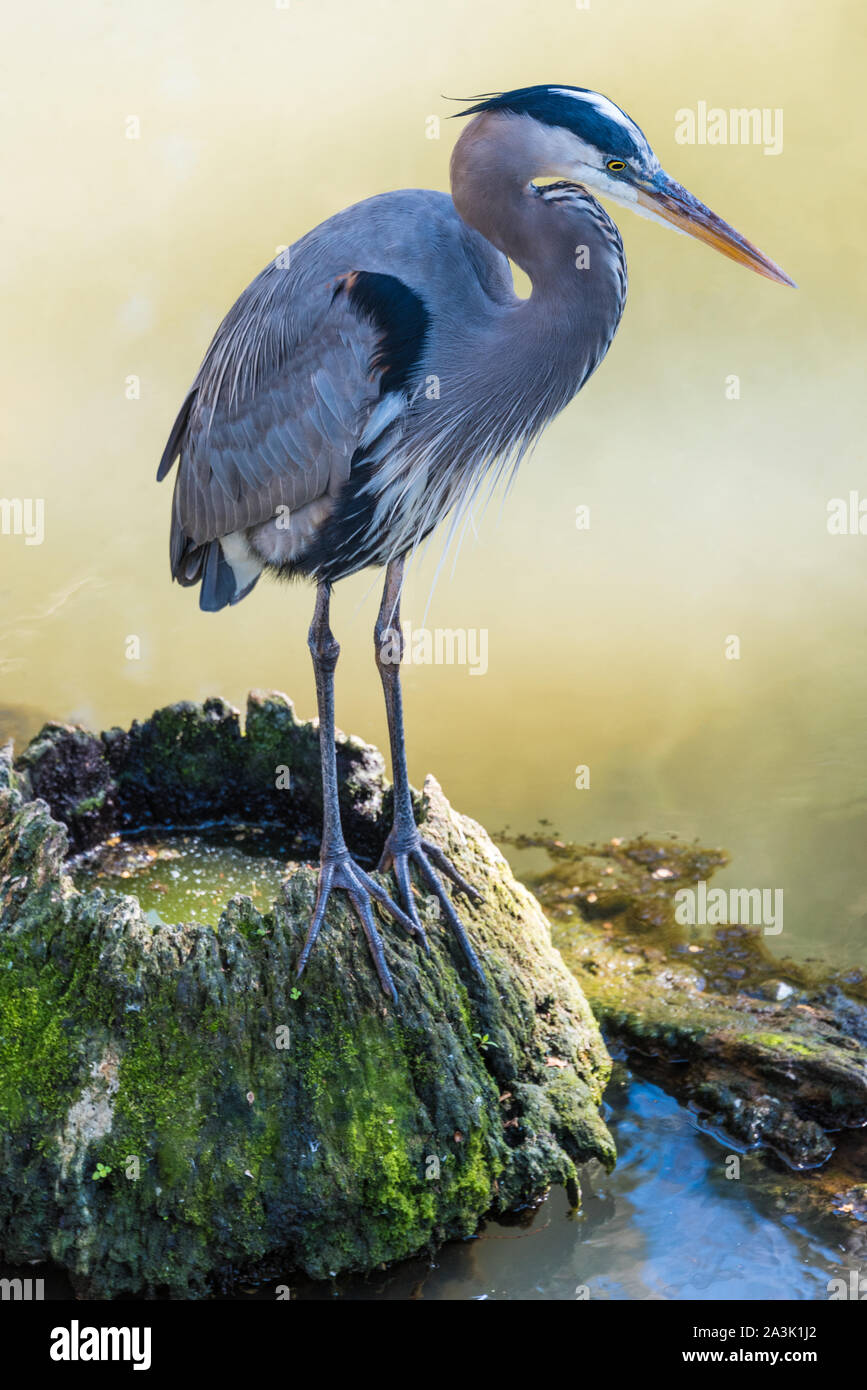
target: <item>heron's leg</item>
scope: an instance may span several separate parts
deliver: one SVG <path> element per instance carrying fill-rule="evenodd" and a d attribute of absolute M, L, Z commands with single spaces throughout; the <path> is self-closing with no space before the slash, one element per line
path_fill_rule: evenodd
<path fill-rule="evenodd" d="M 335 887 L 346 891 L 360 919 L 383 990 L 395 1000 L 397 996 L 372 911 L 371 898 L 375 899 L 413 935 L 418 931 L 415 925 L 380 886 L 352 860 L 344 839 L 339 809 L 334 716 L 334 674 L 340 649 L 329 627 L 330 585 L 321 583 L 318 587 L 314 615 L 307 641 L 312 655 L 316 683 L 323 796 L 323 826 L 317 899 L 307 938 L 299 960 L 297 975 L 301 975 L 319 934 L 331 892 Z"/>
<path fill-rule="evenodd" d="M 388 563 L 381 606 L 375 628 L 375 656 L 383 687 L 388 721 L 394 792 L 394 819 L 379 866 L 380 870 L 393 868 L 403 905 L 427 945 L 414 901 L 409 866 L 414 865 L 427 889 L 434 894 L 447 921 L 457 937 L 471 967 L 484 980 L 484 975 L 472 945 L 436 869 L 473 901 L 481 901 L 481 896 L 454 867 L 439 847 L 422 837 L 415 822 L 406 764 L 400 668 L 404 647 L 399 608 L 405 558 L 400 557 Z"/>

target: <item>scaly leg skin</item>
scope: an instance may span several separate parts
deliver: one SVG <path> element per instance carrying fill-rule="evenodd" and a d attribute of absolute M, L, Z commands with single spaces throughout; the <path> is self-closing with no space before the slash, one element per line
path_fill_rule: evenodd
<path fill-rule="evenodd" d="M 302 974 L 318 937 L 331 893 L 336 888 L 346 891 L 361 922 L 383 991 L 397 1003 L 397 993 L 385 957 L 383 944 L 374 920 L 371 899 L 376 899 L 410 934 L 423 936 L 416 924 L 352 858 L 343 837 L 338 798 L 334 717 L 334 674 L 340 649 L 329 628 L 330 585 L 320 584 L 317 590 L 316 606 L 308 637 L 316 681 L 323 794 L 323 826 L 317 899 L 307 938 L 298 963 L 297 976 Z"/>
<path fill-rule="evenodd" d="M 414 865 L 427 889 L 434 894 L 449 925 L 455 934 L 472 969 L 484 983 L 485 976 L 476 954 L 437 870 L 473 902 L 482 902 L 482 896 L 454 867 L 438 846 L 422 838 L 414 819 L 405 755 L 400 665 L 404 647 L 399 607 L 405 557 L 400 557 L 388 563 L 382 601 L 375 629 L 375 655 L 383 686 L 388 721 L 394 789 L 394 820 L 378 868 L 383 872 L 393 867 L 401 901 L 425 947 L 429 948 L 415 904 L 409 866 Z"/>

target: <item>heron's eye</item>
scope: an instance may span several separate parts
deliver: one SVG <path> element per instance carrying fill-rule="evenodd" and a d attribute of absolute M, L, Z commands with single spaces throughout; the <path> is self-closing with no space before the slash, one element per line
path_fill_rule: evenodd
<path fill-rule="evenodd" d="M 607 169 L 613 172 L 620 172 L 626 167 L 624 161 L 615 159 L 607 161 Z"/>

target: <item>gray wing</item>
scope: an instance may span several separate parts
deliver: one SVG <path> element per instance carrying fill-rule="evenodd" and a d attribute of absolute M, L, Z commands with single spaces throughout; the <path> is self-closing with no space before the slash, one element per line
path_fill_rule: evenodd
<path fill-rule="evenodd" d="M 294 511 L 323 496 L 336 495 L 349 475 L 351 458 L 379 390 L 371 364 L 376 355 L 377 333 L 374 325 L 353 310 L 346 295 L 336 293 L 343 277 L 318 275 L 313 283 L 274 262 L 243 293 L 218 330 L 172 430 L 157 475 L 161 479 L 179 458 L 174 498 L 171 549 L 172 573 L 183 584 L 198 583 L 208 559 L 209 543 L 272 518 L 282 504 Z"/>
<path fill-rule="evenodd" d="M 371 315 L 335 289 L 355 271 L 396 277 L 448 323 L 455 320 L 457 306 L 466 317 L 481 317 L 490 303 L 510 301 L 515 297 L 506 258 L 460 221 L 449 195 L 424 190 L 403 190 L 373 197 L 340 212 L 302 238 L 290 250 L 286 269 L 278 256 L 245 290 L 218 330 L 172 430 L 157 476 L 164 477 L 180 457 L 174 496 L 171 549 L 172 573 L 184 585 L 205 579 L 202 606 L 219 606 L 243 596 L 220 577 L 221 538 L 268 521 L 282 504 L 294 511 L 340 490 L 377 398 L 384 368 L 380 354 L 391 311 Z M 405 335 L 404 302 L 394 308 L 397 339 Z"/>

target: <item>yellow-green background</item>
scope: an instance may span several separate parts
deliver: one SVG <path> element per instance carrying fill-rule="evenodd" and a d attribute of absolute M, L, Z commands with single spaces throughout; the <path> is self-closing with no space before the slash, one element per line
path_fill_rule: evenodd
<path fill-rule="evenodd" d="M 314 711 L 306 638 L 311 591 L 264 582 L 239 608 L 208 616 L 168 578 L 169 484 L 157 488 L 153 473 L 176 409 L 223 312 L 274 251 L 347 203 L 401 185 L 446 188 L 449 150 L 461 125 L 444 121 L 440 140 L 425 139 L 426 118 L 455 109 L 443 99 L 550 80 L 601 89 L 639 121 L 668 169 L 785 267 L 801 288 L 779 288 L 671 233 L 616 210 L 629 257 L 631 299 L 605 367 L 545 435 L 504 508 L 493 505 L 438 581 L 429 625 L 488 629 L 490 671 L 480 679 L 457 667 L 412 667 L 406 674 L 411 777 L 435 770 L 457 806 L 496 827 L 530 828 L 543 815 L 573 838 L 671 830 L 731 847 L 730 883 L 785 889 L 785 948 L 855 963 L 864 956 L 867 729 L 864 676 L 867 538 L 827 535 L 826 501 L 867 485 L 864 463 L 863 5 L 760 0 L 498 3 L 488 0 L 331 0 L 78 3 L 29 4 L 7 12 L 3 45 L 3 422 L 1 495 L 46 498 L 46 540 L 40 548 L 1 536 L 0 697 L 7 727 L 33 728 L 42 714 L 100 726 L 146 716 L 158 703 L 219 693 L 239 703 L 250 686 L 282 687 L 309 714 Z M 338 722 L 382 744 L 386 736 L 369 635 L 377 604 L 369 572 L 338 588 Z M 674 112 L 702 100 L 712 106 L 784 108 L 784 150 L 676 144 Z M 438 552 L 437 541 L 410 586 L 406 614 L 420 623 Z M 591 790 L 573 789 L 577 763 L 591 765 Z M 591 531 L 575 531 L 575 506 L 591 506 Z M 728 634 L 741 637 L 741 661 L 723 659 Z M 142 660 L 125 660 L 127 635 L 141 637 Z M 141 377 L 141 400 L 124 399 L 127 375 Z M 727 375 L 740 376 L 741 400 L 725 399 Z M 125 139 L 126 116 L 140 117 L 141 139 Z"/>

